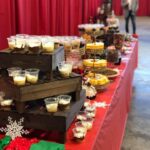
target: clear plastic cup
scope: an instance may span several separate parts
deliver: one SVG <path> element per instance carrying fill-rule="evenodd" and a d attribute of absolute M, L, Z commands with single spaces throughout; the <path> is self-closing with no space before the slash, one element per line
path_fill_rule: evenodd
<path fill-rule="evenodd" d="M 19 67 L 10 67 L 12 68 L 8 68 L 7 70 L 10 77 L 12 77 L 16 75 L 17 74 L 23 70 Z"/>
<path fill-rule="evenodd" d="M 72 132 L 73 130 L 73 139 L 77 142 L 83 142 L 81 141 L 85 138 L 87 131 L 85 130 L 87 129 L 83 127 L 82 129 L 84 130 L 80 130 L 79 132 L 78 127 L 74 127 L 76 128 L 73 128 Z M 80 129 L 81 129 L 81 128 L 80 127 Z"/>
<path fill-rule="evenodd" d="M 67 40 L 63 41 L 63 43 L 65 52 L 66 51 L 70 51 L 72 48 L 71 41 Z"/>
<path fill-rule="evenodd" d="M 19 72 L 14 75 L 13 76 L 13 80 L 15 85 L 20 86 L 21 86 L 25 85 L 26 81 L 25 71 L 21 71 Z"/>
<path fill-rule="evenodd" d="M 13 50 L 15 47 L 16 43 L 15 38 L 10 38 L 12 37 L 8 38 L 7 38 L 9 49 Z"/>
<path fill-rule="evenodd" d="M 61 95 L 57 97 L 58 102 L 58 106 L 60 110 L 64 110 L 67 109 L 70 104 L 71 98 L 71 96 L 69 95 Z"/>
<path fill-rule="evenodd" d="M 82 120 L 81 123 L 87 130 L 90 130 L 92 128 L 94 119 L 92 118 L 87 118 L 86 120 Z"/>
<path fill-rule="evenodd" d="M 81 39 L 77 38 L 71 41 L 72 47 L 72 49 L 79 49 L 80 47 L 80 40 Z"/>
<path fill-rule="evenodd" d="M 43 41 L 42 43 L 42 47 L 44 52 L 53 52 L 54 50 L 54 42 L 48 41 Z"/>
<path fill-rule="evenodd" d="M 79 113 L 78 113 L 76 118 L 78 119 L 76 120 L 83 121 L 81 120 L 86 120 L 87 119 L 86 115 L 86 111 L 79 111 Z"/>
<path fill-rule="evenodd" d="M 58 108 L 58 101 L 56 97 L 52 97 L 44 99 L 47 111 L 52 113 L 57 112 Z"/>
<path fill-rule="evenodd" d="M 26 43 L 26 39 L 23 37 L 20 36 L 16 37 L 15 41 L 16 39 L 16 43 L 15 48 L 20 49 L 25 48 Z"/>
<path fill-rule="evenodd" d="M 59 71 L 63 78 L 64 77 L 69 77 L 71 75 L 73 66 L 73 63 L 69 61 L 64 61 L 62 62 L 58 65 L 58 67 Z"/>
<path fill-rule="evenodd" d="M 40 52 L 39 51 L 41 46 L 41 42 L 39 38 L 39 37 L 34 36 L 36 37 L 33 36 L 31 37 L 27 40 L 27 45 L 30 51 L 34 53 Z"/>
<path fill-rule="evenodd" d="M 26 69 L 25 72 L 27 80 L 27 82 L 34 84 L 38 82 L 39 74 L 39 69 L 33 68 L 29 68 L 31 69 Z"/>
<path fill-rule="evenodd" d="M 96 107 L 93 105 L 91 105 L 87 107 L 86 106 L 85 110 L 87 114 L 87 118 L 94 118 L 96 114 Z"/>

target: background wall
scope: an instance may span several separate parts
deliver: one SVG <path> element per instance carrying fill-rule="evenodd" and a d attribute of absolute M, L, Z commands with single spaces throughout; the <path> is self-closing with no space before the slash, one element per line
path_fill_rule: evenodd
<path fill-rule="evenodd" d="M 96 9 L 100 3 L 104 0 L 0 0 L 0 49 L 7 47 L 7 42 L 6 38 L 11 35 L 18 33 L 36 34 L 59 35 L 76 35 L 78 34 L 77 25 L 79 24 L 88 22 L 89 18 L 89 16 L 94 16 L 96 12 Z M 140 5 L 138 13 L 138 15 L 143 16 L 150 15 L 150 0 L 138 0 L 140 1 Z M 113 8 L 115 11 L 116 15 L 122 15 L 121 0 L 113 0 Z"/>

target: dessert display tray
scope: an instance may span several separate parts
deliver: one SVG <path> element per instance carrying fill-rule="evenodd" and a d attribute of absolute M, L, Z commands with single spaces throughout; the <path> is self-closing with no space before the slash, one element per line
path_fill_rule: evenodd
<path fill-rule="evenodd" d="M 76 100 L 75 102 L 75 97 L 73 97 L 73 99 L 71 102 L 70 106 L 67 110 L 61 111 L 59 111 L 55 113 L 48 113 L 44 107 L 44 109 L 40 109 L 40 107 L 34 107 L 31 109 L 26 109 L 23 114 L 18 113 L 15 109 L 7 108 L 6 109 L 2 107 L 1 109 L 0 107 L 0 125 L 3 126 L 4 126 L 9 123 L 7 121 L 8 116 L 12 117 L 14 121 L 15 120 L 18 120 L 23 117 L 24 118 L 24 122 L 23 126 L 26 128 L 31 129 L 38 129 L 46 131 L 59 131 L 60 134 L 59 139 L 60 141 L 58 142 L 64 143 L 66 138 L 66 132 L 72 122 L 77 114 L 80 110 L 84 102 L 85 98 L 85 92 L 83 89 L 80 93 L 80 97 L 77 102 Z"/>
<path fill-rule="evenodd" d="M 49 73 L 49 76 L 51 80 L 53 76 L 53 72 L 56 68 L 58 64 L 64 60 L 64 50 L 63 46 L 61 46 L 52 53 L 30 53 L 23 51 L 24 52 L 10 51 L 9 49 L 5 49 L 1 51 L 0 52 L 0 67 L 3 68 L 16 67 L 20 67 L 24 69 L 31 68 L 36 68 L 40 69 L 40 71 Z"/>

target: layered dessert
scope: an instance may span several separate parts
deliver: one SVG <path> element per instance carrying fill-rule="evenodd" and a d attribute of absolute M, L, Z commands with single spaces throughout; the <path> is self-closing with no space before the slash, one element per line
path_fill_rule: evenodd
<path fill-rule="evenodd" d="M 69 108 L 71 97 L 72 96 L 66 95 L 61 95 L 59 96 L 58 97 L 58 106 L 60 110 L 64 110 Z"/>
<path fill-rule="evenodd" d="M 86 46 L 87 51 L 88 49 L 99 50 L 103 50 L 104 48 L 104 43 L 102 42 L 98 42 L 94 43 L 87 43 Z"/>
<path fill-rule="evenodd" d="M 90 130 L 92 128 L 93 124 L 93 119 L 86 119 L 88 120 L 81 121 L 81 124 L 88 130 Z"/>
<path fill-rule="evenodd" d="M 86 67 L 92 67 L 96 68 L 101 67 L 106 67 L 107 65 L 107 61 L 104 59 L 99 60 L 101 59 L 84 59 L 83 61 L 83 65 Z"/>

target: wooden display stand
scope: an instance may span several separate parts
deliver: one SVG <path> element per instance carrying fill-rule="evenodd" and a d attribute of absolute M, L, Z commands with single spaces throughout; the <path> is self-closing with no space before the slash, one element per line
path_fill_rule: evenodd
<path fill-rule="evenodd" d="M 50 54 L 29 54 L 11 53 L 6 50 L 0 52 L 0 65 L 1 69 L 0 82 L 0 91 L 3 91 L 5 94 L 5 98 L 10 98 L 14 100 L 14 106 L 9 108 L 1 107 L 0 110 L 0 125 L 5 126 L 7 123 L 7 119 L 10 115 L 13 119 L 18 120 L 22 117 L 24 117 L 24 127 L 31 129 L 38 129 L 46 131 L 57 131 L 62 134 L 60 134 L 60 142 L 64 144 L 66 137 L 66 132 L 76 115 L 80 110 L 84 102 L 85 98 L 85 91 L 82 91 L 82 77 L 76 74 L 72 74 L 71 77 L 66 78 L 62 78 L 54 75 L 54 69 L 56 69 L 56 65 L 60 58 L 62 58 L 61 48 L 55 51 L 52 55 Z M 38 83 L 34 84 L 27 84 L 23 86 L 16 86 L 8 75 L 2 71 L 9 67 L 14 67 L 16 66 L 24 68 L 22 69 L 29 68 L 38 68 L 42 71 L 46 73 L 50 73 L 50 79 L 42 80 L 39 79 Z M 72 99 L 69 108 L 63 111 L 58 110 L 56 113 L 50 113 L 46 111 L 45 105 L 43 99 L 52 96 L 60 95 L 62 94 L 68 94 L 72 96 Z M 26 107 L 31 101 L 37 105 L 31 109 Z M 40 101 L 40 104 L 37 102 Z"/>
<path fill-rule="evenodd" d="M 10 51 L 9 49 L 5 49 L 1 51 L 0 52 L 0 67 L 2 68 L 19 67 L 24 68 L 22 69 L 32 68 L 36 68 L 40 69 L 41 72 L 47 73 L 50 79 L 52 79 L 53 75 L 53 72 L 56 68 L 58 64 L 64 60 L 64 50 L 63 46 L 61 46 L 52 53 L 41 53 L 43 52 L 36 54 L 38 53 L 31 53 L 24 51 L 22 52 L 18 51 Z"/>

